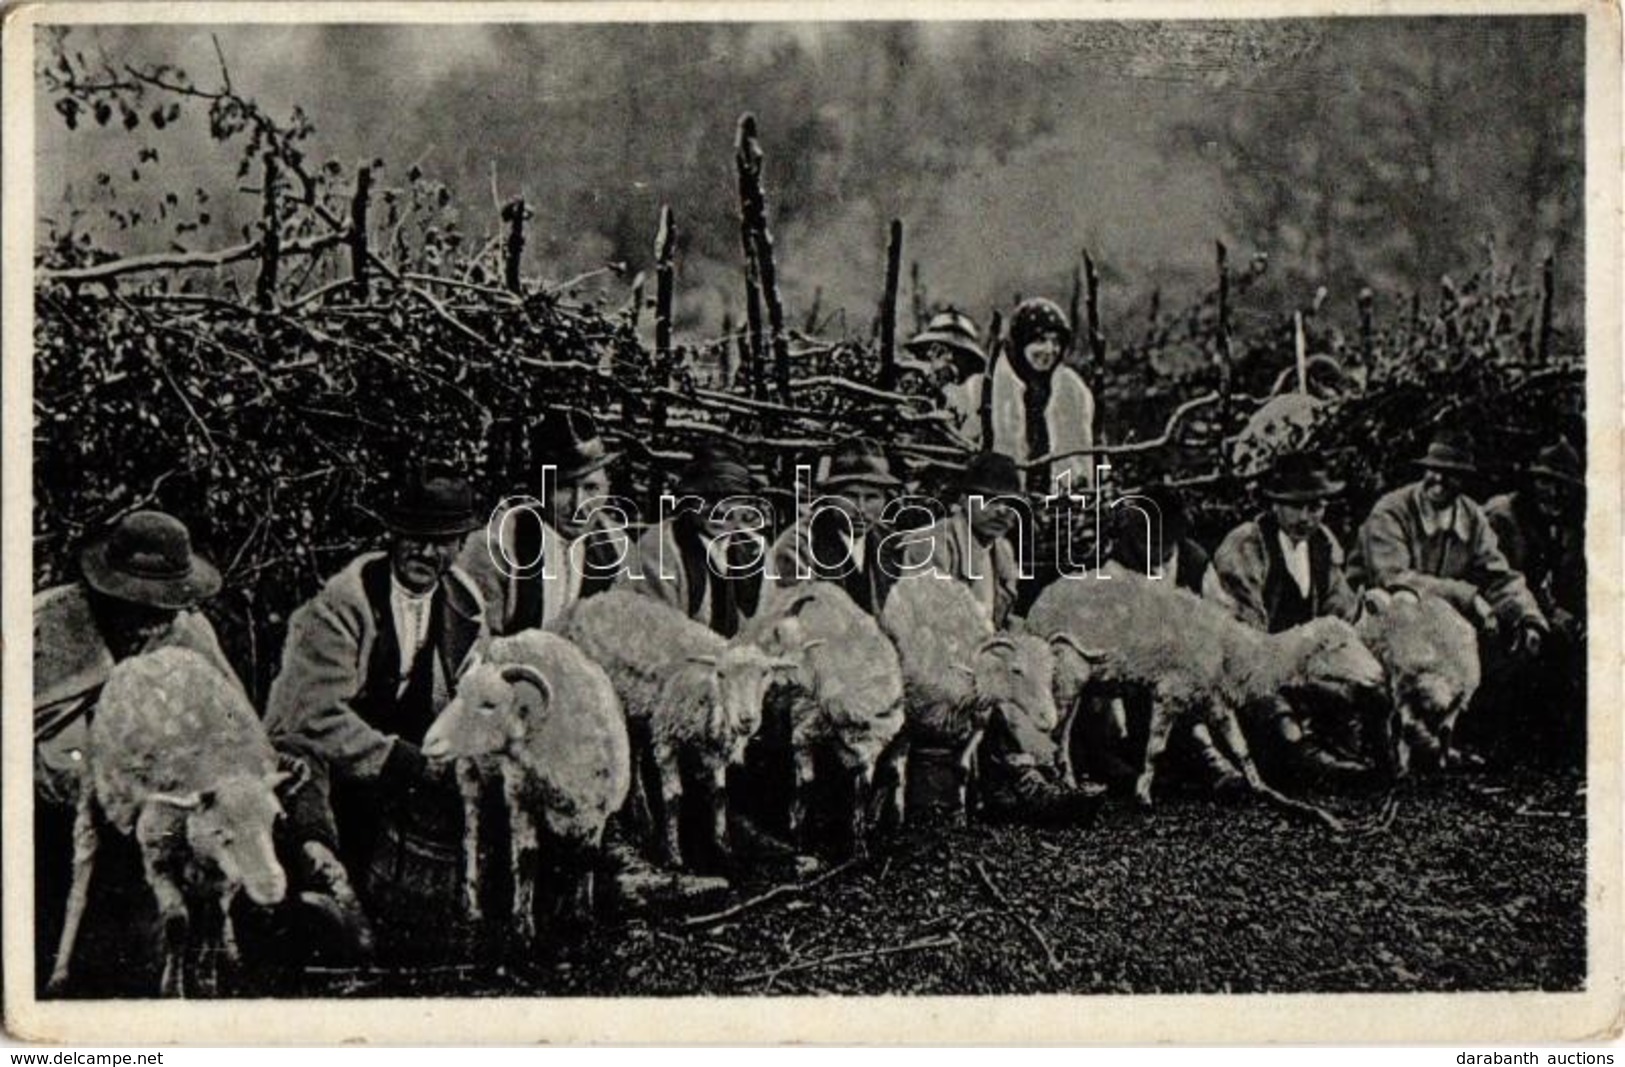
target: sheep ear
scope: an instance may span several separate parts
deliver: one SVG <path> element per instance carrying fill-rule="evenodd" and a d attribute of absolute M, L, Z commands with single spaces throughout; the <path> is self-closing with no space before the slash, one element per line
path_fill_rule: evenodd
<path fill-rule="evenodd" d="M 1088 663 L 1101 663 L 1109 656 L 1105 650 L 1085 648 L 1069 633 L 1060 631 L 1051 635 L 1048 640 L 1052 648 L 1058 650 L 1062 647 L 1069 648 Z"/>
<path fill-rule="evenodd" d="M 1359 603 L 1359 610 L 1356 616 L 1357 620 L 1368 615 L 1375 617 L 1380 616 L 1386 607 L 1390 597 L 1386 590 L 1372 589 L 1362 594 Z"/>
<path fill-rule="evenodd" d="M 973 680 L 975 679 L 975 673 L 972 668 L 962 663 L 956 662 L 950 665 L 952 669 L 961 672 L 965 675 Z"/>
<path fill-rule="evenodd" d="M 796 671 L 801 665 L 797 659 L 781 656 L 768 659 L 767 665 L 769 670 L 790 673 Z"/>
<path fill-rule="evenodd" d="M 516 694 L 515 702 L 520 711 L 521 716 L 538 713 L 546 709 L 552 700 L 551 686 L 540 670 L 529 664 L 510 664 L 503 668 L 501 675 L 503 681 L 516 688 L 521 684 L 533 687 L 537 693 L 537 697 L 532 699 Z"/>
<path fill-rule="evenodd" d="M 826 640 L 822 638 L 818 638 L 804 642 L 797 651 L 803 655 L 813 650 L 826 644 Z"/>
<path fill-rule="evenodd" d="M 708 654 L 697 654 L 687 657 L 687 662 L 710 667 L 715 667 L 717 664 L 717 656 Z"/>
<path fill-rule="evenodd" d="M 174 794 L 158 793 L 150 794 L 147 798 L 147 802 L 166 805 L 185 810 L 194 810 L 202 806 L 202 795 L 196 792 L 186 794 Z"/>
<path fill-rule="evenodd" d="M 279 770 L 266 775 L 262 780 L 266 787 L 273 791 L 279 789 L 283 784 L 296 777 L 292 771 Z"/>

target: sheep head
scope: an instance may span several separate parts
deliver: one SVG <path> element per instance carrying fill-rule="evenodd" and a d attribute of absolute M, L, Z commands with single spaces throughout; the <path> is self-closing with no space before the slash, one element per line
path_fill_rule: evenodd
<path fill-rule="evenodd" d="M 1056 705 L 1061 708 L 1071 708 L 1108 658 L 1110 654 L 1103 650 L 1087 648 L 1067 632 L 1058 631 L 1047 638 L 1053 657 L 1053 692 Z"/>
<path fill-rule="evenodd" d="M 1321 617 L 1277 635 L 1265 647 L 1266 656 L 1283 656 L 1278 666 L 1284 670 L 1279 687 L 1283 689 L 1307 689 L 1349 701 L 1362 700 L 1385 688 L 1385 675 L 1381 664 L 1348 622 L 1332 617 Z"/>
<path fill-rule="evenodd" d="M 456 695 L 432 724 L 423 742 L 423 754 L 433 760 L 477 757 L 504 752 L 524 737 L 528 720 L 546 710 L 552 699 L 552 688 L 539 669 L 527 664 L 498 664 L 477 660 L 466 669 L 458 683 Z"/>
<path fill-rule="evenodd" d="M 982 642 L 973 657 L 972 674 L 978 694 L 983 702 L 1002 706 L 1027 718 L 1042 730 L 1049 731 L 1055 728 L 1059 721 L 1054 690 L 1055 654 L 1050 644 L 1040 638 L 1029 635 L 995 634 Z"/>
<path fill-rule="evenodd" d="M 742 744 L 756 734 L 762 723 L 762 706 L 768 690 L 775 681 L 798 670 L 799 662 L 796 658 L 770 655 L 754 644 L 741 643 L 727 646 L 717 655 L 697 655 L 689 657 L 690 663 L 709 669 L 710 703 L 707 719 L 707 733 L 711 738 Z"/>
<path fill-rule="evenodd" d="M 240 885 L 254 903 L 267 907 L 279 903 L 286 893 L 286 876 L 274 853 L 273 827 L 282 810 L 275 790 L 289 775 L 285 772 L 275 772 L 261 777 L 239 774 L 226 778 L 211 788 L 182 795 L 153 794 L 147 803 L 173 807 L 184 813 L 186 838 L 194 856 L 207 867 L 212 867 L 228 883 Z"/>

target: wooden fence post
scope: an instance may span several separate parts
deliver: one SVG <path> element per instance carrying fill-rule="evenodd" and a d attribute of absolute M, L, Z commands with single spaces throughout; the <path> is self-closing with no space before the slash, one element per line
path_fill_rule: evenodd
<path fill-rule="evenodd" d="M 517 295 L 522 293 L 521 262 L 525 242 L 524 227 L 526 215 L 526 201 L 521 197 L 516 197 L 503 206 L 500 217 L 509 225 L 504 245 L 504 284 L 508 291 Z"/>
<path fill-rule="evenodd" d="M 664 361 L 671 353 L 673 285 L 674 280 L 673 263 L 675 236 L 672 213 L 669 205 L 661 205 L 655 246 L 656 266 L 656 296 L 655 345 L 657 356 Z"/>
<path fill-rule="evenodd" d="M 1097 366 L 1103 364 L 1105 356 L 1105 340 L 1099 310 L 1099 275 L 1095 262 L 1085 248 L 1083 255 L 1085 290 L 1085 304 L 1087 335 L 1092 357 Z M 1078 325 L 1074 320 L 1074 329 Z"/>
<path fill-rule="evenodd" d="M 1360 290 L 1358 301 L 1359 306 L 1362 352 L 1364 362 L 1369 372 L 1374 366 L 1374 338 L 1373 334 L 1374 294 L 1371 288 L 1365 287 Z"/>
<path fill-rule="evenodd" d="M 993 450 L 993 401 L 994 375 L 1002 349 L 1001 338 L 1003 326 L 1002 315 L 998 310 L 993 310 L 990 321 L 986 349 L 988 357 L 987 370 L 983 382 L 978 414 L 981 430 L 980 450 L 985 453 Z"/>
<path fill-rule="evenodd" d="M 897 297 L 900 274 L 903 234 L 902 220 L 892 219 L 889 229 L 885 283 L 880 309 L 880 320 L 879 352 L 880 362 L 879 383 L 882 389 L 891 389 L 896 383 L 896 359 L 895 342 Z"/>
<path fill-rule="evenodd" d="M 754 249 L 762 299 L 767 313 L 768 341 L 774 354 L 774 376 L 780 402 L 789 403 L 789 353 L 781 298 L 776 273 L 773 239 L 767 223 L 765 199 L 761 179 L 763 153 L 759 143 L 756 119 L 752 113 L 746 113 L 739 119 L 736 158 L 741 184 L 742 214 Z"/>
<path fill-rule="evenodd" d="M 1231 352 L 1229 318 L 1229 277 L 1227 248 L 1222 241 L 1216 241 L 1216 266 L 1218 274 L 1218 330 L 1216 348 L 1219 365 L 1219 423 L 1216 438 L 1221 475 L 1227 479 L 1231 472 L 1230 454 L 1224 440 L 1231 420 Z"/>
<path fill-rule="evenodd" d="M 747 113 L 740 118 L 737 129 L 735 161 L 740 207 L 740 238 L 744 259 L 746 294 L 746 329 L 741 348 L 741 371 L 756 399 L 766 398 L 766 376 L 763 370 L 765 359 L 762 326 L 761 283 L 757 249 L 754 235 L 755 201 L 761 195 L 757 180 L 760 164 L 760 149 L 756 142 L 754 117 Z"/>
<path fill-rule="evenodd" d="M 911 285 L 911 309 L 914 322 L 914 333 L 923 332 L 927 324 L 926 303 L 926 296 L 922 286 L 920 264 L 918 260 L 912 260 L 910 269 Z"/>
<path fill-rule="evenodd" d="M 1555 265 L 1554 254 L 1548 253 L 1543 262 L 1542 269 L 1542 282 L 1537 357 L 1539 363 L 1544 364 L 1548 361 L 1550 354 L 1550 345 L 1553 326 L 1553 307 L 1555 291 Z"/>
<path fill-rule="evenodd" d="M 256 283 L 256 304 L 260 311 L 274 311 L 281 251 L 277 190 L 279 170 L 275 153 L 267 152 L 264 156 L 264 178 L 262 220 L 262 240 L 259 272 Z"/>
<path fill-rule="evenodd" d="M 371 166 L 362 166 L 358 171 L 351 212 L 351 228 L 348 241 L 351 261 L 353 299 L 364 303 L 368 300 L 370 265 L 368 255 L 368 211 L 372 179 Z"/>

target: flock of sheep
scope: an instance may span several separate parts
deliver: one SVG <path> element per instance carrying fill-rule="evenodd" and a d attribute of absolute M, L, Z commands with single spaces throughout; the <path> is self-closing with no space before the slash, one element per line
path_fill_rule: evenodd
<path fill-rule="evenodd" d="M 1381 690 L 1389 708 L 1378 743 L 1396 777 L 1416 759 L 1447 763 L 1453 726 L 1479 683 L 1474 628 L 1441 601 L 1404 592 L 1368 592 L 1355 625 L 1329 617 L 1275 636 L 1259 633 L 1192 594 L 1110 568 L 1048 587 L 1013 632 L 995 632 L 965 586 L 925 575 L 898 583 L 876 620 L 831 582 L 776 589 L 738 636 L 729 640 L 650 597 L 618 588 L 579 602 L 555 634 L 538 630 L 486 641 L 462 671 L 456 693 L 423 742 L 426 756 L 456 761 L 465 801 L 465 907 L 479 917 L 479 801 L 486 782 L 499 779 L 510 817 L 514 931 L 535 938 L 537 855 L 545 839 L 560 884 L 547 889 L 567 914 L 586 909 L 607 820 L 619 810 L 652 810 L 641 766 L 658 767 L 659 820 L 649 843 L 673 867 L 685 863 L 677 816 L 685 787 L 706 792 L 711 842 L 724 858 L 729 854 L 728 775 L 761 727 L 769 692 L 778 688 L 789 704 L 795 788 L 787 817 L 793 839 L 805 835 L 809 789 L 819 768 L 840 767 L 852 848 L 862 852 L 871 824 L 906 825 L 904 784 L 910 745 L 925 743 L 957 753 L 961 809 L 980 739 L 994 712 L 1021 717 L 1056 739 L 1057 759 L 1067 771 L 1072 721 L 1087 701 L 1117 693 L 1149 694 L 1153 715 L 1136 785 L 1138 803 L 1150 806 L 1156 762 L 1173 731 L 1204 724 L 1259 797 L 1342 830 L 1354 827 L 1322 808 L 1280 793 L 1261 778 L 1247 750 L 1244 709 L 1293 691 L 1344 698 Z M 177 991 L 182 960 L 202 932 L 212 959 L 236 960 L 230 908 L 239 891 L 261 906 L 278 903 L 288 890 L 271 838 L 281 781 L 272 747 L 247 701 L 195 652 L 165 648 L 117 664 L 91 726 L 85 766 L 90 793 L 75 829 L 74 876 L 52 984 L 64 982 L 95 856 L 97 818 L 139 843 L 162 922 L 163 992 Z M 187 899 L 214 901 L 208 917 L 189 914 Z"/>

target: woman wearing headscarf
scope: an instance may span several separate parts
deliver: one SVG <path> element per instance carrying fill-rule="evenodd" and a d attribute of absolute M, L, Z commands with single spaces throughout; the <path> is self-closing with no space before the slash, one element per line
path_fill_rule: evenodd
<path fill-rule="evenodd" d="M 1022 302 L 1013 314 L 1009 331 L 1010 344 L 1004 358 L 997 361 L 992 376 L 992 450 L 1011 457 L 1026 470 L 1025 486 L 1029 492 L 1061 493 L 1082 491 L 1094 486 L 1093 457 L 1087 450 L 1093 446 L 1094 397 L 1078 373 L 1062 361 L 1072 342 L 1072 329 L 1060 308 L 1048 299 L 1034 298 Z M 1048 465 L 1048 472 L 1034 472 L 1027 464 L 1046 455 L 1062 455 Z"/>

